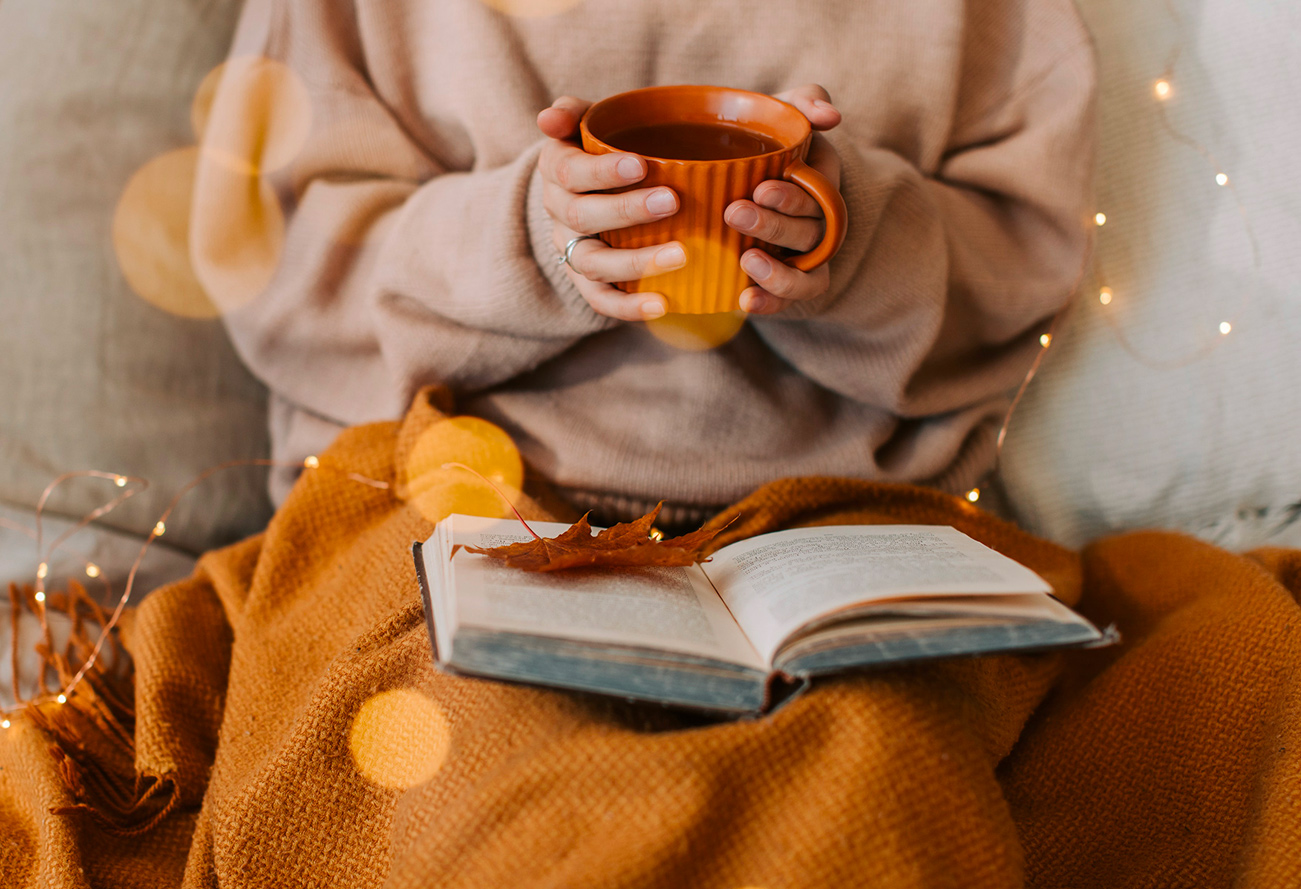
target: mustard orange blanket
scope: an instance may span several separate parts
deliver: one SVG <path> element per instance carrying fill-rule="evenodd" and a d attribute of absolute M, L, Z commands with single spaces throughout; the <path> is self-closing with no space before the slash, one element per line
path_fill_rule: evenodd
<path fill-rule="evenodd" d="M 983 657 L 871 672 L 827 681 L 769 718 L 717 725 L 653 707 L 441 675 L 433 669 L 408 547 L 431 532 L 430 522 L 404 501 L 399 467 L 420 432 L 441 416 L 422 399 L 404 422 L 351 429 L 306 477 L 264 535 L 204 557 L 194 577 L 156 592 L 141 606 L 124 639 L 135 660 L 133 709 L 128 686 L 102 675 L 61 709 L 29 713 L 0 737 L 0 885 L 67 887 L 600 887 L 1052 887 L 1301 887 L 1301 552 L 1273 550 L 1240 557 L 1179 535 L 1150 532 L 1103 540 L 1078 555 L 1020 533 L 960 500 L 920 489 L 831 479 L 788 480 L 765 487 L 721 517 L 742 514 L 719 542 L 798 523 L 887 522 L 949 523 L 1037 570 L 1099 624 L 1117 622 L 1125 641 L 1109 649 L 1064 654 Z M 341 469 L 393 482 L 391 492 L 349 483 Z M 532 500 L 532 518 L 560 511 Z"/>

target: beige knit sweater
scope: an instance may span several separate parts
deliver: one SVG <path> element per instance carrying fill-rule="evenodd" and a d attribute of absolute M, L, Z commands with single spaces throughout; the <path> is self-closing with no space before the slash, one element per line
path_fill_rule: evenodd
<path fill-rule="evenodd" d="M 603 521 L 628 516 L 664 497 L 668 522 L 691 521 L 777 477 L 816 474 L 917 481 L 962 491 L 988 470 L 1007 398 L 1032 361 L 1047 318 L 1064 305 L 1087 248 L 1094 127 L 1094 68 L 1090 43 L 1069 0 L 587 0 L 551 15 L 506 15 L 487 0 L 249 0 L 234 51 L 282 60 L 301 78 L 311 102 L 311 135 L 291 165 L 274 179 L 290 221 L 280 271 L 264 294 L 226 319 L 236 348 L 276 396 L 271 418 L 277 457 L 294 460 L 320 449 L 344 425 L 400 416 L 418 386 L 441 381 L 458 393 L 460 409 L 492 420 L 514 436 L 526 460 Z M 562 93 L 592 99 L 650 84 L 712 83 L 771 93 L 810 82 L 827 87 L 844 120 L 828 137 L 840 155 L 851 226 L 826 295 L 783 315 L 751 319 L 732 341 L 704 353 L 675 349 L 637 325 L 595 315 L 558 267 L 535 165 L 541 142 L 535 114 Z"/>

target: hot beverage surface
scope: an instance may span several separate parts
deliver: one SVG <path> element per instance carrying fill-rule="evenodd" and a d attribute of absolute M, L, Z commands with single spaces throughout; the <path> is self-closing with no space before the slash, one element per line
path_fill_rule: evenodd
<path fill-rule="evenodd" d="M 769 136 L 729 123 L 674 122 L 665 124 L 641 125 L 624 129 L 610 135 L 605 141 L 617 149 L 649 157 L 692 161 L 733 159 L 760 155 L 779 150 L 782 146 L 778 141 Z"/>

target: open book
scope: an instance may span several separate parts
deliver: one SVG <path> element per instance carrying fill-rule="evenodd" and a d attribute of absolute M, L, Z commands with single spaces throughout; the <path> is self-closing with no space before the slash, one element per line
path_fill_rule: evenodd
<path fill-rule="evenodd" d="M 736 714 L 759 713 L 805 686 L 812 677 L 856 667 L 954 655 L 1106 643 L 1108 636 L 1051 596 L 1051 588 L 1035 573 L 952 528 L 926 525 L 840 526 L 787 530 L 760 535 L 721 548 L 707 563 L 685 567 L 578 569 L 538 574 L 507 567 L 499 560 L 463 550 L 464 545 L 490 547 L 531 539 L 517 521 L 453 515 L 439 523 L 430 539 L 413 547 L 436 664 L 450 672 L 610 694 Z M 569 526 L 555 523 L 533 523 L 537 534 L 551 538 Z"/>

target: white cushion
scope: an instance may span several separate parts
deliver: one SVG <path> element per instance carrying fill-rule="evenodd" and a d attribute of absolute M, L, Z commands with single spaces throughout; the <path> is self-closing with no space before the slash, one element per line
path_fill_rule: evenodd
<path fill-rule="evenodd" d="M 1296 52 L 1301 6 L 1278 0 L 1210 0 L 1203 4 L 1123 3 L 1083 0 L 1082 10 L 1097 40 L 1101 78 L 1098 205 L 1108 219 L 1098 232 L 1097 267 L 1011 426 L 1002 462 L 1001 481 L 1014 516 L 1031 530 L 1075 546 L 1106 532 L 1145 527 L 1178 528 L 1236 549 L 1267 543 L 1301 545 L 1301 166 L 1296 159 L 1301 143 L 1301 57 Z M 1220 167 L 1162 126 L 1154 84 L 1167 75 L 1171 89 L 1164 106 L 1172 128 L 1206 149 Z M 1234 188 L 1259 248 L 1258 270 Z M 1115 291 L 1108 307 L 1097 298 L 1103 285 Z M 1227 173 L 1233 188 L 1217 186 L 1216 171 Z M 1229 336 L 1218 333 L 1222 320 L 1233 324 Z"/>

